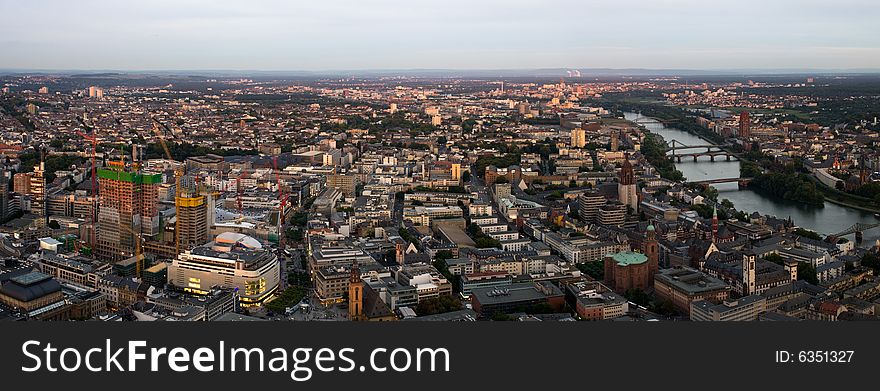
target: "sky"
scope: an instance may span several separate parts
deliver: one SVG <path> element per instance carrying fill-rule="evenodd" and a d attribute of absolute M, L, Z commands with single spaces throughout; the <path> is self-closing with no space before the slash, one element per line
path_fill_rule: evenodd
<path fill-rule="evenodd" d="M 395 69 L 456 69 L 621 68 L 730 70 L 735 69 L 880 69 L 880 1 L 872 0 L 579 0 L 285 0 L 155 0 L 151 1 L 59 0 L 0 0 L 0 69 L 153 70 L 222 70 L 305 71 Z"/>

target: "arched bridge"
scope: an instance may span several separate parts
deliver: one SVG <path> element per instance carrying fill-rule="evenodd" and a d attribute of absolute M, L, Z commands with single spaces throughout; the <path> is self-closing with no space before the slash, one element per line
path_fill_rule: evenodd
<path fill-rule="evenodd" d="M 754 178 L 748 177 L 738 177 L 734 178 L 721 178 L 704 180 L 696 181 L 686 181 L 692 183 L 708 186 L 713 184 L 728 183 L 736 183 L 742 188 L 747 186 Z"/>
<path fill-rule="evenodd" d="M 691 157 L 695 163 L 700 156 L 709 156 L 711 161 L 715 161 L 717 157 L 724 157 L 726 161 L 729 161 L 736 158 L 736 155 L 723 149 L 721 145 L 710 144 L 688 145 L 675 140 L 669 140 L 667 150 L 666 148 L 668 158 L 676 162 L 681 162 L 683 158 Z M 705 149 L 705 151 L 692 151 L 696 149 Z"/>
<path fill-rule="evenodd" d="M 864 231 L 878 227 L 880 227 L 880 223 L 867 224 L 865 223 L 856 223 L 851 226 L 847 229 L 843 231 L 839 232 L 835 234 L 829 235 L 828 239 L 833 239 L 845 236 L 851 234 L 855 234 L 856 242 L 862 242 L 862 235 L 863 231 Z"/>
<path fill-rule="evenodd" d="M 677 123 L 681 121 L 674 119 L 670 119 L 664 120 L 647 117 L 641 116 L 633 120 L 634 123 L 639 124 L 660 123 L 664 124 Z"/>

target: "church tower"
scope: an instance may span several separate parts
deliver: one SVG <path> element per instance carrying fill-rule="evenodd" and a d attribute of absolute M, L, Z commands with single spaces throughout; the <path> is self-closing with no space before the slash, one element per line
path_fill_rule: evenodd
<path fill-rule="evenodd" d="M 349 282 L 348 296 L 349 312 L 349 319 L 353 321 L 362 320 L 363 318 L 363 281 L 362 281 L 357 261 L 355 261 L 352 266 Z"/>
<path fill-rule="evenodd" d="M 630 208 L 634 214 L 638 211 L 639 198 L 637 192 L 637 188 L 634 176 L 633 168 L 629 160 L 629 153 L 625 154 L 623 165 L 620 171 L 618 179 L 618 197 L 619 201 Z"/>
<path fill-rule="evenodd" d="M 718 230 L 718 224 L 717 207 L 713 207 L 712 226 L 712 237 L 711 239 L 712 243 L 715 243 L 717 238 Z"/>
<path fill-rule="evenodd" d="M 659 268 L 659 244 L 656 238 L 656 233 L 655 228 L 652 224 L 647 227 L 646 238 L 644 248 L 644 252 L 648 259 L 649 274 L 653 279 L 653 275 L 657 273 Z"/>

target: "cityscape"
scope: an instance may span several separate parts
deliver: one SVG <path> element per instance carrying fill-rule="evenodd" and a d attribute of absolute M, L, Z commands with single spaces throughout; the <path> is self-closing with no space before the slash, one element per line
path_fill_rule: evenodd
<path fill-rule="evenodd" d="M 873 75 L 770 75 L 742 79 L 728 76 L 584 76 L 589 70 L 561 69 L 559 77 L 525 76 L 504 78 L 395 76 L 306 78 L 166 76 L 113 73 L 78 75 L 20 74 L 3 76 L 0 98 L 4 187 L 0 193 L 2 247 L 0 316 L 9 320 L 191 321 L 244 320 L 309 321 L 722 321 L 871 320 L 880 301 L 878 234 L 880 223 L 880 166 L 877 94 L 880 77 Z"/>
<path fill-rule="evenodd" d="M 860 0 L 779 2 L 617 1 L 423 1 L 417 5 L 391 0 L 302 4 L 274 1 L 161 1 L 129 4 L 96 0 L 74 3 L 53 1 L 0 5 L 8 17 L 0 28 L 0 212 L 0 320 L 21 321 L 530 322 L 880 321 L 880 60 L 875 15 L 880 5 Z"/>

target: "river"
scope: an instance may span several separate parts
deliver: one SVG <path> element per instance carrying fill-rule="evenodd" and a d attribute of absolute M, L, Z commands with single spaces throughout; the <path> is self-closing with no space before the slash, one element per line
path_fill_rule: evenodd
<path fill-rule="evenodd" d="M 765 215 L 775 216 L 781 218 L 791 218 L 797 226 L 827 235 L 845 230 L 857 222 L 868 223 L 876 223 L 880 220 L 871 213 L 849 208 L 826 202 L 823 208 L 790 202 L 771 199 L 747 189 L 739 189 L 736 183 L 712 185 L 719 191 L 719 199 L 729 199 L 736 208 L 750 214 L 755 211 Z M 702 180 L 739 177 L 740 162 L 736 161 L 727 161 L 722 158 L 712 163 L 709 157 L 700 157 L 696 163 L 688 157 L 675 165 L 689 180 Z M 660 135 L 668 142 L 675 140 L 686 145 L 698 145 L 710 143 L 699 137 L 673 127 L 668 127 L 659 122 L 627 111 L 625 119 L 638 122 L 651 132 Z M 880 227 L 864 232 L 863 246 L 873 246 L 880 237 Z M 848 235 L 847 239 L 854 240 L 853 235 Z"/>

